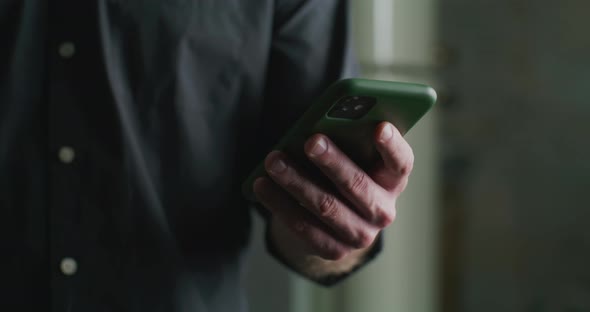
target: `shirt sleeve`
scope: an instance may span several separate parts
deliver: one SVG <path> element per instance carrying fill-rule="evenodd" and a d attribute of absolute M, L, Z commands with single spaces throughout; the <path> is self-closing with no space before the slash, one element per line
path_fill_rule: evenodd
<path fill-rule="evenodd" d="M 324 89 L 337 80 L 358 75 L 359 70 L 353 50 L 349 16 L 349 3 L 345 0 L 276 0 L 273 36 L 266 85 L 266 89 L 260 136 L 266 146 L 272 146 Z M 362 264 L 351 271 L 337 276 L 328 276 L 315 282 L 326 286 L 332 285 L 341 280 L 376 256 L 382 246 L 382 240 L 380 235 L 373 248 L 366 256 Z M 265 237 L 268 252 L 289 268 L 294 269 L 277 251 L 269 236 L 268 226 Z M 267 210 L 258 205 L 257 209 L 268 221 L 270 217 Z"/>
<path fill-rule="evenodd" d="M 305 110 L 312 101 L 331 84 L 340 79 L 358 75 L 358 67 L 353 52 L 348 20 L 348 0 L 276 0 L 273 28 L 273 35 L 267 75 L 262 120 L 262 134 L 266 142 L 274 144 L 287 129 Z"/>

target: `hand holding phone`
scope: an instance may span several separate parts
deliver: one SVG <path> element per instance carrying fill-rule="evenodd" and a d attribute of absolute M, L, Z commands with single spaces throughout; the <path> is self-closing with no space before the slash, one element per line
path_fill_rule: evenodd
<path fill-rule="evenodd" d="M 436 96 L 431 88 L 419 85 L 354 79 L 337 82 L 306 112 L 244 184 L 244 193 L 251 199 L 258 200 L 272 212 L 272 222 L 288 230 L 294 239 L 304 242 L 308 249 L 299 251 L 305 254 L 315 254 L 324 259 L 338 260 L 357 251 L 370 247 L 380 231 L 395 219 L 395 201 L 405 187 L 413 164 L 412 150 L 402 136 L 433 104 Z"/>

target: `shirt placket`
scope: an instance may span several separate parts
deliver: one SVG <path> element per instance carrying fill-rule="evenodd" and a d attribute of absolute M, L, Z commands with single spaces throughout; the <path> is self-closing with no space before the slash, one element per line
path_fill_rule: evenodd
<path fill-rule="evenodd" d="M 48 131 L 50 159 L 49 178 L 49 197 L 50 217 L 49 221 L 52 311 L 71 311 L 75 294 L 76 286 L 80 281 L 80 272 L 83 268 L 80 248 L 83 235 L 80 225 L 82 207 L 80 198 L 84 157 L 84 144 L 85 140 L 83 120 L 80 111 L 81 97 L 79 84 L 87 79 L 79 75 L 84 65 L 84 60 L 80 55 L 84 54 L 85 46 L 83 32 L 85 25 L 81 24 L 83 11 L 77 10 L 78 3 L 68 0 L 52 0 L 49 9 L 50 15 L 48 29 L 47 53 L 48 67 L 47 88 L 48 98 Z"/>

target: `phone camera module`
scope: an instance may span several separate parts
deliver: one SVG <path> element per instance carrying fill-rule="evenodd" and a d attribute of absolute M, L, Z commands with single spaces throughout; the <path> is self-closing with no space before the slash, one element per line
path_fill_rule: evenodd
<path fill-rule="evenodd" d="M 350 119 L 359 119 L 367 114 L 373 107 L 376 103 L 376 99 L 374 97 L 364 96 L 347 96 L 340 99 L 332 108 L 328 113 L 329 117 L 337 118 Z"/>

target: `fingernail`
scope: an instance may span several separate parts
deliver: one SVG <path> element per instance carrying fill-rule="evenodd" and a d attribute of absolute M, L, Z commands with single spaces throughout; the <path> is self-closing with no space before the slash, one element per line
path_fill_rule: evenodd
<path fill-rule="evenodd" d="M 321 138 L 317 140 L 310 152 L 310 156 L 315 157 L 320 155 L 324 153 L 327 149 L 327 143 L 325 139 L 323 138 Z"/>
<path fill-rule="evenodd" d="M 271 174 L 278 174 L 284 171 L 286 168 L 287 167 L 284 161 L 280 159 L 277 159 L 272 162 L 270 167 L 269 170 Z"/>
<path fill-rule="evenodd" d="M 391 125 L 389 124 L 387 124 L 382 130 L 380 137 L 380 141 L 383 142 L 385 142 L 389 140 L 393 135 L 393 130 Z"/>

